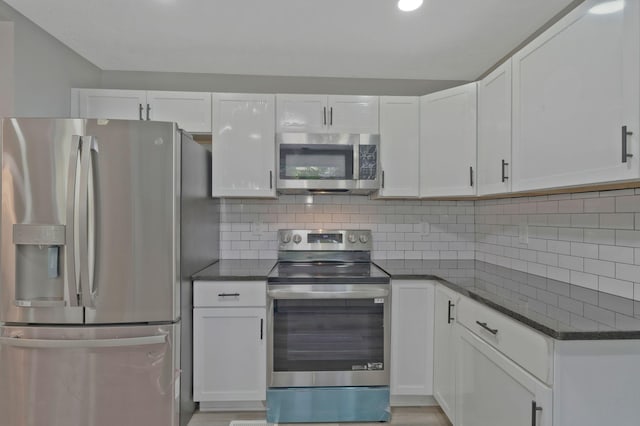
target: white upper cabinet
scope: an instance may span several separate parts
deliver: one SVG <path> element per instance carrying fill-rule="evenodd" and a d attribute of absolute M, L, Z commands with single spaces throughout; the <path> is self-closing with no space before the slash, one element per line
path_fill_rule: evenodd
<path fill-rule="evenodd" d="M 213 93 L 212 98 L 212 159 L 213 163 L 212 178 L 212 196 L 217 197 L 275 197 L 275 136 L 274 95 L 262 94 L 243 94 Z"/>
<path fill-rule="evenodd" d="M 211 94 L 207 92 L 140 91 L 136 90 L 82 89 L 72 89 L 72 100 L 71 117 L 91 118 L 168 121 L 178 123 L 179 127 L 191 133 L 211 133 Z"/>
<path fill-rule="evenodd" d="M 421 97 L 420 110 L 420 193 L 421 197 L 475 195 L 476 182 L 476 135 L 477 83 L 474 82 Z"/>
<path fill-rule="evenodd" d="M 625 1 L 623 10 L 607 14 L 590 14 L 590 9 L 603 1 L 588 0 L 563 18 L 513 57 L 513 175 L 512 190 L 517 191 L 566 186 L 638 178 L 640 154 L 638 139 L 640 135 L 639 90 L 639 1 Z M 625 151 L 634 156 L 625 157 Z"/>
<path fill-rule="evenodd" d="M 510 192 L 511 158 L 511 89 L 512 81 L 511 58 L 478 83 L 478 174 L 477 178 L 478 184 L 478 195 Z"/>
<path fill-rule="evenodd" d="M 158 91 L 147 91 L 147 102 L 149 105 L 149 116 L 151 120 L 162 121 L 174 121 L 178 123 L 180 127 L 192 133 L 211 133 L 211 93 L 205 92 L 180 92 Z"/>
<path fill-rule="evenodd" d="M 147 104 L 146 92 L 138 90 L 114 90 L 92 89 L 77 89 L 78 99 L 78 106 L 77 117 L 82 118 L 92 118 L 146 120 Z M 72 111 L 72 116 L 76 116 L 75 111 Z"/>
<path fill-rule="evenodd" d="M 281 133 L 288 132 L 322 133 L 378 133 L 378 96 L 356 96 L 280 94 L 276 96 L 277 102 L 277 132 Z"/>
<path fill-rule="evenodd" d="M 380 97 L 380 123 L 381 151 L 380 158 L 382 171 L 381 182 L 381 187 L 378 194 L 381 198 L 392 197 L 419 197 L 419 152 L 420 134 L 419 123 L 420 119 L 419 112 L 419 97 L 391 96 Z"/>
<path fill-rule="evenodd" d="M 354 133 L 379 134 L 379 98 L 376 96 L 346 96 L 330 95 L 328 98 L 328 109 L 329 113 L 328 120 L 330 132 L 341 133 Z"/>

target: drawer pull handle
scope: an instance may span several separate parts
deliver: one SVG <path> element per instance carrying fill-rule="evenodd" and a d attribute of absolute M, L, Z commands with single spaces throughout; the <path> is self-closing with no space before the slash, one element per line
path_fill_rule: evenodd
<path fill-rule="evenodd" d="M 452 301 L 448 301 L 448 306 L 447 323 L 450 324 L 454 319 L 451 315 L 452 308 L 456 305 L 451 302 Z"/>
<path fill-rule="evenodd" d="M 531 416 L 532 421 L 531 425 L 534 426 L 538 425 L 537 424 L 537 413 L 538 411 L 542 411 L 542 407 L 538 406 L 537 405 L 536 401 L 532 401 L 532 405 Z"/>
<path fill-rule="evenodd" d="M 238 293 L 221 293 L 217 295 L 220 297 L 238 297 L 241 295 Z"/>
<path fill-rule="evenodd" d="M 486 330 L 495 335 L 498 333 L 498 329 L 493 329 L 488 326 L 486 322 L 484 322 L 476 321 L 476 323 Z"/>

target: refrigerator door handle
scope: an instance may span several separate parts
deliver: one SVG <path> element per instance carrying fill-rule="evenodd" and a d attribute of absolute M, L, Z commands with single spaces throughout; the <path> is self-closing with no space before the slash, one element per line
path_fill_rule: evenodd
<path fill-rule="evenodd" d="M 104 348 L 125 347 L 151 345 L 167 343 L 167 335 L 154 335 L 141 337 L 108 339 L 66 340 L 31 339 L 16 337 L 0 337 L 0 345 L 4 345 L 16 347 L 30 348 L 66 349 L 89 348 Z"/>
<path fill-rule="evenodd" d="M 80 207 L 79 214 L 80 218 L 79 222 L 80 246 L 80 281 L 82 304 L 86 307 L 95 308 L 95 297 L 96 291 L 93 285 L 93 276 L 95 256 L 95 243 L 96 227 L 95 222 L 96 216 L 95 195 L 95 183 L 96 177 L 94 171 L 92 158 L 93 152 L 98 153 L 98 148 L 97 143 L 94 137 L 90 136 L 82 137 L 81 161 L 80 184 Z M 89 180 L 92 180 L 92 189 L 89 188 Z"/>
<path fill-rule="evenodd" d="M 81 137 L 75 134 L 72 139 L 71 151 L 69 160 L 67 190 L 66 223 L 65 247 L 66 275 L 67 289 L 70 306 L 79 306 L 79 294 L 77 278 L 77 269 L 75 250 L 76 239 L 75 228 L 75 215 L 78 210 L 76 192 L 76 184 L 78 165 L 78 155 L 80 151 L 81 141 Z"/>

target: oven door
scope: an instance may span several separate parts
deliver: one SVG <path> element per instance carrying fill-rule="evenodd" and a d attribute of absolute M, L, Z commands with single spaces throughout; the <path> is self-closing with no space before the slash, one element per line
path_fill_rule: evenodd
<path fill-rule="evenodd" d="M 268 287 L 268 382 L 269 387 L 352 386 L 389 386 L 390 293 L 388 284 L 277 284 Z"/>

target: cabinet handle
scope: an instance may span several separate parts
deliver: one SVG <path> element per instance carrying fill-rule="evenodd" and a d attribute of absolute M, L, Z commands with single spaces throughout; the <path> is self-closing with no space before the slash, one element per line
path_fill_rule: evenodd
<path fill-rule="evenodd" d="M 385 184 L 385 173 L 383 169 L 381 177 L 381 186 L 384 190 Z"/>
<path fill-rule="evenodd" d="M 447 323 L 450 324 L 455 319 L 451 317 L 451 313 L 452 309 L 455 305 L 450 301 L 448 301 L 448 306 Z"/>
<path fill-rule="evenodd" d="M 502 159 L 502 176 L 501 178 L 503 183 L 510 177 L 506 176 L 506 172 L 505 167 L 509 165 L 510 164 L 504 161 L 506 160 Z"/>
<path fill-rule="evenodd" d="M 625 125 L 626 126 L 622 126 L 622 163 L 626 163 L 628 159 L 629 158 L 633 157 L 633 154 L 628 153 L 628 149 L 627 138 L 633 134 L 633 132 L 627 131 L 627 126 Z"/>
<path fill-rule="evenodd" d="M 484 322 L 476 321 L 476 323 L 486 330 L 490 332 L 491 334 L 495 335 L 498 333 L 498 329 L 493 329 L 488 326 L 486 322 Z"/>
<path fill-rule="evenodd" d="M 270 189 L 273 189 L 273 172 L 271 169 L 269 172 L 269 183 Z"/>
<path fill-rule="evenodd" d="M 260 322 L 260 340 L 263 340 L 263 323 L 264 321 L 261 317 Z"/>
<path fill-rule="evenodd" d="M 543 410 L 542 407 L 538 406 L 537 407 L 536 401 L 532 401 L 531 418 L 531 424 L 532 426 L 536 426 L 537 424 L 537 412 Z"/>
<path fill-rule="evenodd" d="M 473 168 L 471 165 L 469 168 L 470 175 L 469 173 L 470 181 L 470 186 L 474 186 L 473 172 Z"/>
<path fill-rule="evenodd" d="M 238 297 L 241 295 L 238 293 L 221 293 L 217 295 L 220 297 Z"/>
<path fill-rule="evenodd" d="M 142 104 L 140 102 L 139 107 L 139 120 L 143 120 L 143 110 L 144 108 Z"/>
<path fill-rule="evenodd" d="M 332 127 L 333 123 L 333 107 L 330 107 L 330 113 L 329 118 L 330 116 L 329 125 L 331 125 Z"/>
<path fill-rule="evenodd" d="M 149 104 L 147 104 L 146 107 L 146 120 L 149 121 L 150 119 L 150 111 L 151 109 Z"/>
<path fill-rule="evenodd" d="M 323 107 L 323 124 L 326 125 L 327 125 L 327 114 L 326 107 Z"/>

